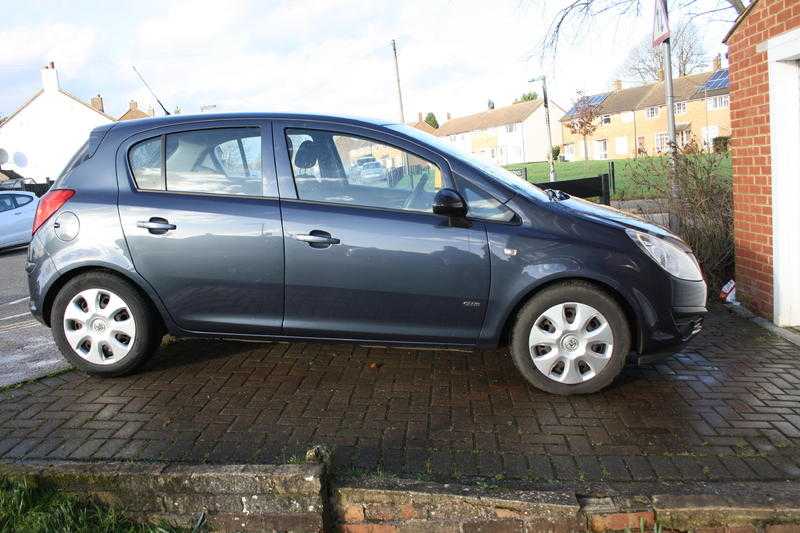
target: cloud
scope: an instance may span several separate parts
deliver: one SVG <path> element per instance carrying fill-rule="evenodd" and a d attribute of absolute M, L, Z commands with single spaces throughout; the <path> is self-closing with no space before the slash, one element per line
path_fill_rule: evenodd
<path fill-rule="evenodd" d="M 44 65 L 51 60 L 57 64 L 61 76 L 68 79 L 80 76 L 80 72 L 89 62 L 94 48 L 96 37 L 95 30 L 90 27 L 66 23 L 45 23 L 38 25 L 19 26 L 0 31 L 0 67 L 8 68 L 13 67 L 30 68 L 32 64 Z"/>

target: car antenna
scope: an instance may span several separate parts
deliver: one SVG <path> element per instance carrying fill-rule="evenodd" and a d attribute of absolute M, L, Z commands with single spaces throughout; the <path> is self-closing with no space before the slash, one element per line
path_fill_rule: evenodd
<path fill-rule="evenodd" d="M 145 86 L 162 109 L 164 112 L 169 117 L 170 113 L 156 95 L 152 89 L 139 72 L 133 64 L 132 66 L 134 71 Z"/>

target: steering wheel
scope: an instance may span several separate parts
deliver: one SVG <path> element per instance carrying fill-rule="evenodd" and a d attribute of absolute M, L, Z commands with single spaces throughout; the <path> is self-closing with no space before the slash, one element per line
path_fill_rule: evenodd
<path fill-rule="evenodd" d="M 424 173 L 420 178 L 414 189 L 410 195 L 408 196 L 403 205 L 403 209 L 408 209 L 412 208 L 420 198 L 424 190 L 425 185 L 426 185 L 430 178 L 430 173 Z"/>

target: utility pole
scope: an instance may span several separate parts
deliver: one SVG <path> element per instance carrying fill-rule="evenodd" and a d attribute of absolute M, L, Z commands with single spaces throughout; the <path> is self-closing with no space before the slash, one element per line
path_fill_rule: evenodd
<path fill-rule="evenodd" d="M 672 70 L 671 45 L 670 38 L 671 34 L 669 26 L 668 9 L 666 0 L 656 0 L 653 37 L 653 46 L 662 45 L 663 52 L 665 100 L 667 115 L 667 131 L 670 155 L 670 172 L 668 178 L 671 207 L 675 207 L 679 199 L 679 191 L 675 173 L 677 153 L 675 116 L 674 111 L 674 94 Z M 679 222 L 674 208 L 670 208 L 669 225 L 671 230 L 677 232 L 679 228 Z"/>
<path fill-rule="evenodd" d="M 542 75 L 542 76 L 529 80 L 529 82 L 542 81 L 543 103 L 545 114 L 545 120 L 548 140 L 547 153 L 547 158 L 549 166 L 549 182 L 556 182 L 556 175 L 555 166 L 553 158 L 553 151 L 551 127 L 549 108 L 549 103 L 546 82 L 546 76 Z"/>
<path fill-rule="evenodd" d="M 398 95 L 400 112 L 401 122 L 405 124 L 404 110 L 402 94 L 400 81 L 399 66 L 397 54 L 396 41 L 392 38 L 391 43 L 393 52 Z"/>

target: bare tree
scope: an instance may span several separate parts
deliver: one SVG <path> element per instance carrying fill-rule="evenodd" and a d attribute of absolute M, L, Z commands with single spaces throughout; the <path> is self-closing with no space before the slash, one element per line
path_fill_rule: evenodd
<path fill-rule="evenodd" d="M 585 96 L 583 92 L 578 91 L 576 101 L 574 105 L 575 111 L 574 115 L 567 124 L 568 129 L 575 135 L 579 135 L 583 138 L 584 156 L 585 160 L 589 159 L 587 138 L 596 130 L 597 126 L 595 120 L 598 115 L 598 110 L 596 105 L 592 105 L 589 98 Z"/>
<path fill-rule="evenodd" d="M 571 23 L 577 24 L 576 30 L 584 29 L 587 24 L 598 16 L 609 16 L 642 15 L 643 0 L 566 0 L 566 5 L 557 11 L 551 22 L 544 41 L 545 48 L 555 52 L 563 30 Z M 698 11 L 694 8 L 700 4 L 700 0 L 679 0 L 675 9 L 691 19 L 709 14 L 730 11 L 737 16 L 742 13 L 753 0 L 717 0 L 717 7 Z"/>
<path fill-rule="evenodd" d="M 703 69 L 708 65 L 703 44 L 696 25 L 690 21 L 679 25 L 673 33 L 672 41 L 673 67 L 678 76 L 683 76 L 694 73 Z M 663 66 L 663 54 L 660 49 L 653 48 L 648 36 L 634 48 L 630 52 L 620 71 L 620 75 L 627 79 L 636 79 L 646 83 L 656 81 L 660 78 Z"/>

